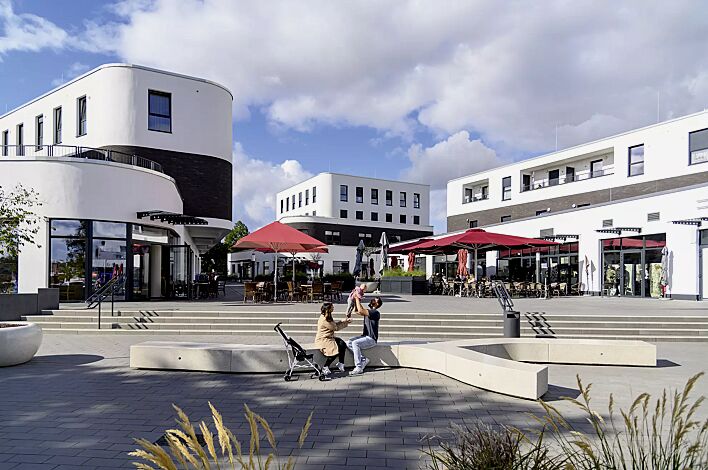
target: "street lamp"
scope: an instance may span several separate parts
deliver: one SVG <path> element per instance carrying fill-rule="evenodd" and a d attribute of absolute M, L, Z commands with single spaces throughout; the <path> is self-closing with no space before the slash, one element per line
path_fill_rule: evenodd
<path fill-rule="evenodd" d="M 256 273 L 255 269 L 256 265 L 256 255 L 255 251 L 253 251 L 251 257 L 252 264 L 251 269 L 252 267 L 251 271 L 252 277 L 251 275 L 252 280 L 255 280 Z"/>

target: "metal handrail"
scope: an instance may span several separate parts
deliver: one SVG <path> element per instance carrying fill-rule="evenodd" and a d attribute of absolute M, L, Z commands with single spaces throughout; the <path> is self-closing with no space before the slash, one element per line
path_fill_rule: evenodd
<path fill-rule="evenodd" d="M 613 175 L 614 173 L 612 168 L 576 173 L 574 176 L 570 177 L 565 176 L 554 179 L 543 180 L 531 183 L 528 185 L 521 184 L 521 192 L 525 192 L 537 190 L 555 186 L 561 185 L 607 176 Z"/>
<path fill-rule="evenodd" d="M 63 145 L 56 144 L 54 145 L 0 145 L 0 157 L 35 157 L 50 158 L 54 157 L 77 158 L 92 160 L 106 161 L 124 164 L 148 169 L 162 173 L 164 173 L 162 165 L 156 162 L 137 155 L 114 150 L 88 147 Z"/>
<path fill-rule="evenodd" d="M 105 284 L 98 289 L 85 300 L 88 308 L 94 308 L 97 303 L 98 303 L 98 299 L 118 282 L 121 275 L 113 277 Z"/>
<path fill-rule="evenodd" d="M 93 294 L 85 301 L 89 304 L 87 308 L 91 309 L 98 305 L 98 318 L 97 325 L 98 329 L 101 329 L 102 301 L 110 295 L 111 309 L 111 317 L 114 317 L 114 309 L 115 295 L 120 289 L 125 287 L 125 276 L 117 276 L 113 278 Z"/>

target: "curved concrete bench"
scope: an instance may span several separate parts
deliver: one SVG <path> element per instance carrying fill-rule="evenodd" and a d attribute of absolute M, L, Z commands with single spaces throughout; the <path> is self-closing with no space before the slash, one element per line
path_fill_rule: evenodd
<path fill-rule="evenodd" d="M 548 370 L 546 366 L 534 363 L 554 363 L 643 366 L 656 366 L 656 346 L 642 341 L 580 340 L 573 339 L 495 338 L 426 343 L 407 342 L 383 343 L 365 352 L 371 361 L 370 366 L 409 367 L 437 372 L 470 385 L 499 393 L 527 399 L 539 399 L 548 389 Z M 134 368 L 244 373 L 281 373 L 287 369 L 287 356 L 283 345 L 251 345 L 157 341 L 140 343 L 130 347 L 130 366 Z M 320 364 L 324 360 L 313 345 L 303 345 L 311 352 L 315 352 L 315 358 Z M 351 364 L 351 354 L 347 354 L 347 361 Z"/>

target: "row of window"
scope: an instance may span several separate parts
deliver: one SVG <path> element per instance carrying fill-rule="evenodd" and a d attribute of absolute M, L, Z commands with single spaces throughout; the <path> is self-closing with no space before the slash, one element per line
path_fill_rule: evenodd
<path fill-rule="evenodd" d="M 325 243 L 328 245 L 341 245 L 341 232 L 333 230 L 325 230 Z M 364 243 L 368 243 L 372 242 L 373 238 L 371 233 L 358 233 L 358 239 L 366 242 Z M 392 234 L 388 237 L 390 242 L 396 243 L 401 241 L 401 236 L 399 235 Z"/>
<path fill-rule="evenodd" d="M 708 162 L 708 129 L 689 132 L 689 165 Z M 628 147 L 627 172 L 628 177 L 644 175 L 645 150 L 644 144 Z M 590 162 L 590 171 L 588 177 L 593 178 L 606 175 L 603 166 L 603 159 L 598 159 Z M 511 200 L 512 190 L 511 176 L 502 177 L 502 201 Z M 474 197 L 472 188 L 464 188 L 464 201 L 469 202 L 488 198 L 488 187 L 483 185 L 481 197 Z M 548 170 L 548 186 L 561 184 L 559 169 Z M 564 183 L 576 181 L 575 168 L 566 166 Z M 522 178 L 522 191 L 527 191 L 532 189 L 531 175 L 525 174 Z"/>
<path fill-rule="evenodd" d="M 355 220 L 364 220 L 364 211 L 355 211 Z M 379 220 L 379 216 L 378 212 L 370 212 L 370 220 L 375 222 Z M 348 218 L 348 210 L 342 208 L 340 211 L 339 217 L 343 219 Z M 407 224 L 407 216 L 404 214 L 399 214 L 399 224 Z M 385 213 L 385 221 L 389 223 L 393 223 L 393 214 L 389 213 Z M 420 216 L 414 215 L 412 219 L 414 225 L 420 225 Z"/>
<path fill-rule="evenodd" d="M 148 90 L 148 129 L 154 131 L 171 133 L 171 94 L 157 91 Z M 77 138 L 87 134 L 87 96 L 78 97 L 76 106 L 77 110 L 76 132 Z M 52 144 L 62 144 L 63 140 L 63 115 L 61 106 L 52 109 Z M 45 116 L 41 114 L 35 117 L 35 127 L 34 144 L 37 150 L 42 149 L 45 144 L 45 135 L 44 128 Z M 18 123 L 15 129 L 15 142 L 18 157 L 24 155 L 25 138 L 24 131 L 24 123 Z M 8 156 L 10 143 L 10 129 L 2 131 L 2 156 Z"/>
<path fill-rule="evenodd" d="M 293 194 L 291 197 L 286 197 L 280 200 L 280 213 L 286 212 L 303 206 L 303 192 L 299 192 L 297 196 L 297 207 L 296 204 L 296 195 Z M 310 204 L 310 193 L 312 196 L 312 203 L 315 204 L 316 202 L 317 194 L 316 187 L 313 187 L 311 193 L 309 189 L 304 190 L 304 205 L 307 206 Z M 316 216 L 316 211 L 313 211 L 313 216 Z"/>
<path fill-rule="evenodd" d="M 379 201 L 379 190 L 376 188 L 370 188 L 370 203 L 373 205 L 378 205 Z M 357 186 L 355 189 L 355 203 L 364 203 L 364 188 Z M 340 185 L 340 202 L 348 202 L 348 185 Z M 386 206 L 393 206 L 393 191 L 389 190 L 385 190 L 385 200 Z M 400 207 L 407 207 L 407 193 L 402 190 L 399 194 L 399 203 Z M 420 193 L 413 193 L 413 209 L 420 209 Z"/>

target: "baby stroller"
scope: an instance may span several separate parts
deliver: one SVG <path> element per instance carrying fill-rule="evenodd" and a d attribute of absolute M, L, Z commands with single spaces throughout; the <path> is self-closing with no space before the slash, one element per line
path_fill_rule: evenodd
<path fill-rule="evenodd" d="M 293 380 L 293 373 L 295 369 L 305 369 L 312 368 L 314 371 L 309 378 L 318 377 L 321 382 L 327 379 L 323 372 L 321 367 L 313 360 L 313 354 L 308 354 L 306 350 L 293 339 L 284 332 L 280 326 L 283 323 L 278 323 L 273 329 L 278 332 L 283 339 L 287 355 L 288 355 L 289 368 L 285 373 L 284 380 L 289 381 Z"/>

